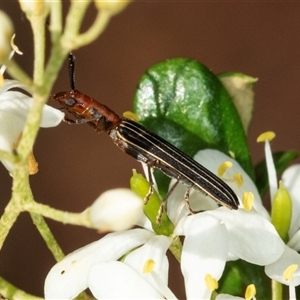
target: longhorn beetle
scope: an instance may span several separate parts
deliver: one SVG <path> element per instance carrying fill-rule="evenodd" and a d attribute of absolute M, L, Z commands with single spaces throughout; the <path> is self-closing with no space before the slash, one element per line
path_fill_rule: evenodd
<path fill-rule="evenodd" d="M 159 136 L 148 130 L 138 123 L 130 119 L 124 117 L 120 118 L 114 111 L 87 95 L 75 89 L 75 57 L 71 52 L 69 55 L 69 72 L 71 91 L 61 92 L 55 94 L 51 96 L 51 100 L 59 103 L 62 109 L 73 115 L 73 119 L 65 117 L 65 121 L 70 124 L 87 124 L 93 127 L 97 133 L 103 132 L 107 132 L 117 146 L 123 151 L 133 157 L 140 162 L 147 165 L 150 187 L 148 192 L 144 199 L 146 204 L 154 191 L 152 169 L 156 168 L 160 170 L 169 177 L 176 179 L 176 183 L 171 188 L 163 201 L 156 221 L 160 224 L 162 214 L 168 197 L 180 181 L 187 186 L 184 198 L 191 213 L 194 213 L 189 204 L 189 196 L 191 188 L 195 188 L 207 195 L 220 204 L 232 209 L 237 209 L 239 204 L 237 196 L 229 186 L 217 176 L 174 146 Z"/>

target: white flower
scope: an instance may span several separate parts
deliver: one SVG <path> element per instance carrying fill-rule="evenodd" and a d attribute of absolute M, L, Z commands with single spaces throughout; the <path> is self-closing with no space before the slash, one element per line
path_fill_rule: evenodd
<path fill-rule="evenodd" d="M 163 298 L 168 290 L 166 285 L 168 270 L 168 261 L 166 257 L 166 252 L 173 239 L 163 236 L 157 236 L 152 232 L 142 229 L 133 229 L 128 231 L 111 233 L 107 235 L 103 238 L 71 253 L 53 267 L 47 276 L 45 283 L 45 299 L 73 299 L 81 292 L 89 287 L 96 298 L 110 298 L 113 296 L 119 298 Z M 155 265 L 152 272 L 158 275 L 152 276 L 145 272 L 143 268 L 149 261 L 153 261 Z M 121 263 L 116 261 L 122 258 L 126 253 L 125 261 Z M 113 289 L 109 289 L 109 287 L 113 286 Z"/>
<path fill-rule="evenodd" d="M 11 152 L 16 146 L 21 135 L 26 122 L 27 116 L 33 102 L 33 99 L 24 93 L 17 91 L 10 91 L 14 88 L 20 88 L 26 90 L 24 86 L 15 80 L 4 80 L 4 84 L 0 88 L 0 150 Z M 50 127 L 57 126 L 62 120 L 64 116 L 62 112 L 47 105 L 44 105 L 42 119 L 40 126 L 43 127 Z M 9 172 L 12 172 L 14 168 L 12 163 L 8 161 L 2 160 L 2 162 Z"/>
<path fill-rule="evenodd" d="M 300 164 L 294 165 L 286 169 L 282 176 L 283 187 L 290 196 L 292 211 L 291 210 L 291 220 L 285 220 L 285 222 L 290 222 L 290 227 L 288 231 L 289 239 L 285 248 L 285 250 L 280 258 L 271 264 L 266 266 L 265 269 L 266 274 L 271 278 L 290 287 L 290 299 L 295 299 L 295 286 L 300 285 L 300 271 L 298 267 L 300 264 L 300 255 L 296 252 L 300 250 L 299 212 L 300 204 Z M 265 147 L 265 153 L 267 164 L 269 182 L 271 189 L 271 196 L 272 206 L 275 205 L 274 200 L 276 191 L 278 187 L 278 182 L 277 178 L 269 140 L 266 138 Z M 281 207 L 282 211 L 282 214 L 290 214 L 284 207 Z M 275 137 L 274 133 L 271 137 Z M 266 133 L 270 135 L 270 132 Z"/>
<path fill-rule="evenodd" d="M 227 260 L 240 258 L 252 263 L 260 265 L 266 265 L 278 259 L 284 251 L 284 244 L 269 221 L 254 210 L 247 212 L 242 209 L 232 211 L 223 207 L 190 216 L 184 205 L 183 196 L 180 191 L 184 188 L 178 186 L 168 201 L 168 213 L 176 227 L 172 237 L 157 235 L 149 229 L 135 229 L 111 234 L 102 239 L 72 253 L 52 268 L 47 277 L 45 284 L 45 299 L 70 299 L 89 287 L 96 298 L 104 297 L 108 298 L 126 295 L 131 298 L 137 297 L 142 298 L 143 292 L 135 282 L 140 282 L 142 276 L 147 282 L 146 286 L 155 288 L 160 294 L 155 296 L 169 298 L 172 292 L 167 288 L 168 280 L 168 261 L 166 253 L 174 238 L 179 235 L 185 236 L 182 252 L 181 268 L 184 276 L 187 298 L 209 298 L 213 289 L 210 283 L 219 280 L 223 272 Z M 107 287 L 113 285 L 115 279 L 115 289 L 111 290 L 99 283 L 99 277 L 105 282 Z M 216 157 L 222 155 L 217 151 L 209 154 L 214 162 L 218 161 Z M 149 262 L 153 263 L 153 271 L 146 273 L 145 269 Z M 204 206 L 212 206 L 213 201 L 210 199 L 204 202 Z M 129 266 L 122 266 L 115 262 L 125 256 L 122 263 Z M 196 193 L 192 196 L 195 200 L 202 194 Z M 120 267 L 120 271 L 113 274 L 111 270 L 116 270 Z M 117 281 L 121 281 L 118 291 Z M 128 289 L 133 293 L 127 295 Z M 145 226 L 149 228 L 149 222 Z"/>
<path fill-rule="evenodd" d="M 258 265 L 266 265 L 278 259 L 283 252 L 284 248 L 284 244 L 280 238 L 271 223 L 254 211 L 247 212 L 241 209 L 237 211 L 230 211 L 226 208 L 222 207 L 215 210 L 206 212 L 189 217 L 193 220 L 184 229 L 185 241 L 183 246 L 181 267 L 185 280 L 185 287 L 188 298 L 209 298 L 212 292 L 205 284 L 205 275 L 210 274 L 216 281 L 221 278 L 225 265 L 226 261 L 239 258 L 251 263 Z M 183 223 L 187 223 L 187 218 Z"/>
<path fill-rule="evenodd" d="M 185 281 L 186 294 L 189 299 L 194 298 L 203 299 L 210 298 L 212 292 L 206 284 L 205 276 L 210 275 L 216 280 L 219 280 L 223 272 L 226 261 L 240 258 L 246 261 L 254 264 L 263 266 L 275 261 L 281 256 L 284 250 L 284 244 L 277 233 L 273 225 L 264 216 L 266 212 L 261 203 L 261 200 L 254 184 L 250 178 L 243 170 L 236 161 L 216 150 L 202 150 L 193 158 L 215 173 L 221 163 L 225 161 L 230 161 L 234 164 L 229 173 L 226 170 L 226 179 L 232 178 L 233 173 L 239 173 L 243 174 L 244 182 L 240 188 L 235 182 L 226 181 L 234 190 L 241 200 L 244 191 L 249 191 L 255 194 L 253 208 L 251 211 L 246 211 L 241 208 L 235 211 L 222 207 L 187 217 L 188 212 L 182 200 L 184 195 L 176 195 L 176 189 L 170 197 L 168 204 L 171 220 L 177 224 L 174 235 L 185 235 L 185 240 L 183 245 L 181 267 Z M 207 201 L 213 201 L 205 196 L 195 196 L 190 202 L 193 209 L 196 207 L 201 210 L 207 206 Z M 172 201 L 177 202 L 175 207 L 172 205 Z M 256 213 L 257 209 L 261 214 Z M 182 188 L 178 187 L 182 192 Z"/>

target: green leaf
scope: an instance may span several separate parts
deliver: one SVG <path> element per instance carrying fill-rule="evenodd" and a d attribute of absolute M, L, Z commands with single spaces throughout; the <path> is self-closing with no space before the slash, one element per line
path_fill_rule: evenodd
<path fill-rule="evenodd" d="M 298 152 L 294 150 L 289 150 L 291 151 L 279 152 L 273 153 L 273 159 L 277 173 L 277 177 L 278 176 L 287 168 L 291 161 L 292 161 L 298 157 Z M 269 187 L 268 176 L 265 159 L 261 161 L 255 166 L 256 180 L 256 187 L 257 187 L 261 197 L 263 198 Z"/>
<path fill-rule="evenodd" d="M 257 293 L 256 295 L 257 299 L 271 299 L 271 280 L 265 275 L 264 271 L 264 267 L 255 265 L 241 260 L 231 261 L 226 263 L 226 266 L 221 279 L 220 278 L 218 293 L 225 293 L 238 296 L 244 296 L 246 289 L 249 284 L 254 284 L 256 288 Z"/>
<path fill-rule="evenodd" d="M 218 77 L 228 92 L 232 99 L 236 107 L 241 119 L 245 133 L 247 134 L 252 117 L 253 112 L 254 100 L 254 84 L 259 79 L 240 73 L 225 72 L 227 73 L 222 73 L 218 75 Z"/>
<path fill-rule="evenodd" d="M 194 60 L 182 58 L 168 60 L 152 66 L 142 77 L 136 91 L 133 109 L 140 119 L 140 123 L 150 130 L 156 133 L 192 157 L 201 149 L 210 148 L 217 149 L 225 153 L 233 153 L 237 160 L 250 176 L 254 177 L 254 172 L 243 126 L 237 110 L 228 93 L 217 77 L 208 68 Z"/>

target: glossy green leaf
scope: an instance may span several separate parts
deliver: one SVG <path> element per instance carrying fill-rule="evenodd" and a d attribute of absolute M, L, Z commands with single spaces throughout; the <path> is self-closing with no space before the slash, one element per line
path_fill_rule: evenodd
<path fill-rule="evenodd" d="M 167 140 L 187 154 L 192 157 L 201 149 L 210 148 L 218 149 L 225 153 L 233 153 L 237 160 L 251 177 L 254 173 L 245 134 L 241 120 L 232 99 L 220 81 L 208 68 L 194 60 L 182 58 L 168 60 L 153 66 L 144 74 L 137 88 L 134 101 L 133 109 L 144 126 Z"/>
<path fill-rule="evenodd" d="M 264 196 L 267 191 L 269 187 L 268 176 L 265 159 L 264 159 L 256 165 L 255 169 L 256 177 L 256 186 L 262 198 Z M 298 157 L 298 152 L 294 150 L 289 150 L 291 151 L 273 153 L 273 159 L 277 173 L 278 176 L 287 168 L 291 161 L 292 161 Z"/>
<path fill-rule="evenodd" d="M 238 260 L 236 261 L 231 261 L 227 262 L 223 275 L 219 283 L 220 288 L 218 289 L 218 293 L 227 293 L 232 295 L 241 296 L 243 297 L 246 289 L 249 284 L 254 284 L 256 288 L 257 293 L 256 295 L 257 299 L 271 299 L 271 290 L 270 288 L 271 284 L 271 280 L 265 275 L 264 271 L 264 267 L 251 264 L 242 260 Z"/>

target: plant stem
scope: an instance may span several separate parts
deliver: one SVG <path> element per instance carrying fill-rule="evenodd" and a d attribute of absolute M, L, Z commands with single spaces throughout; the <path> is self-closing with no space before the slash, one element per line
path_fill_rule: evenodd
<path fill-rule="evenodd" d="M 73 48 L 75 49 L 81 47 L 90 43 L 96 39 L 106 28 L 108 24 L 111 17 L 111 16 L 108 11 L 103 10 L 105 11 L 98 12 L 95 22 L 93 24 L 85 33 L 78 35 L 76 39 L 74 39 L 73 44 Z"/>
<path fill-rule="evenodd" d="M 0 151 L 0 158 L 1 162 L 3 160 L 7 160 L 14 163 L 15 162 L 18 160 L 18 156 L 16 154 L 9 152 L 1 150 Z"/>
<path fill-rule="evenodd" d="M 46 243 L 48 248 L 51 252 L 56 260 L 57 261 L 59 261 L 64 258 L 64 254 L 62 250 L 54 237 L 47 224 L 42 216 L 38 214 L 30 213 L 32 219 L 35 225 Z"/>
<path fill-rule="evenodd" d="M 61 1 L 53 1 L 49 4 L 51 4 L 50 13 L 50 24 L 49 29 L 51 36 L 51 40 L 52 44 L 54 44 L 58 42 L 62 32 L 62 5 Z"/>
<path fill-rule="evenodd" d="M 49 60 L 45 70 L 44 77 L 44 88 L 47 95 L 49 95 L 52 89 L 52 87 L 57 77 L 68 51 L 63 51 L 63 50 L 58 42 L 57 44 L 53 45 Z"/>
<path fill-rule="evenodd" d="M 17 288 L 13 285 L 4 279 L 5 278 L 0 277 L 0 294 L 4 296 L 8 299 L 13 299 L 32 300 L 43 300 L 43 298 L 38 297 L 28 294 L 25 292 Z"/>
<path fill-rule="evenodd" d="M 75 45 L 78 34 L 82 21 L 83 18 L 87 9 L 90 4 L 91 0 L 87 0 L 85 1 L 73 1 L 72 0 L 70 9 L 66 18 L 66 22 L 65 29 L 61 42 L 62 48 L 63 48 L 63 52 L 68 52 L 75 49 L 74 45 Z"/>
<path fill-rule="evenodd" d="M 7 65 L 7 71 L 10 75 L 13 78 L 24 84 L 28 89 L 28 92 L 32 92 L 34 87 L 32 79 L 22 70 L 16 62 L 12 59 L 13 60 L 8 61 L 6 67 Z"/>
<path fill-rule="evenodd" d="M 26 124 L 23 131 L 22 137 L 19 144 L 17 148 L 17 152 L 20 156 L 23 162 L 27 163 L 29 155 L 32 150 L 34 142 L 36 138 L 40 123 L 42 115 L 42 111 L 45 101 L 46 103 L 47 95 L 41 95 L 38 93 L 33 93 L 34 102 L 30 111 L 28 115 Z"/>
<path fill-rule="evenodd" d="M 44 79 L 44 75 L 45 53 L 45 16 L 41 15 L 42 16 L 38 15 L 38 16 L 31 18 L 30 21 L 33 33 L 34 41 L 34 66 L 33 79 L 35 86 L 39 87 L 43 85 Z"/>
<path fill-rule="evenodd" d="M 272 280 L 272 300 L 282 300 L 282 284 L 278 282 L 273 279 Z"/>
<path fill-rule="evenodd" d="M 33 202 L 28 204 L 23 208 L 26 210 L 30 212 L 31 213 L 39 214 L 43 216 L 62 223 L 65 224 L 69 224 L 88 227 L 89 228 L 94 228 L 90 221 L 89 216 L 89 208 L 84 211 L 80 213 L 72 213 L 55 209 L 43 204 Z"/>
<path fill-rule="evenodd" d="M 1 215 L 0 224 L 0 249 L 1 251 L 4 242 L 10 230 L 15 222 L 21 211 L 21 209 L 16 207 L 11 199 L 7 205 L 2 216 Z"/>
<path fill-rule="evenodd" d="M 177 260 L 179 262 L 181 261 L 182 245 L 182 244 L 179 237 L 175 237 L 175 238 L 172 243 L 169 249 Z"/>

